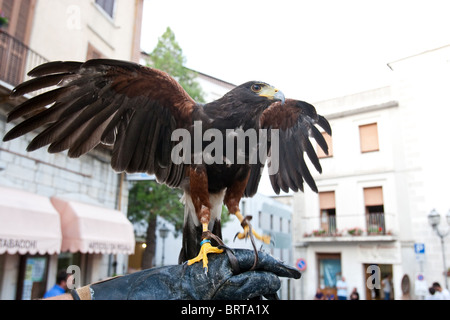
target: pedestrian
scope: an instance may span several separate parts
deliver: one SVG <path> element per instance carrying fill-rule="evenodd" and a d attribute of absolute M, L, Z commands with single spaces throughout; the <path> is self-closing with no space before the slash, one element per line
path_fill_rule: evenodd
<path fill-rule="evenodd" d="M 359 300 L 359 293 L 357 292 L 357 288 L 355 287 L 354 286 L 353 290 L 350 295 L 350 300 Z"/>
<path fill-rule="evenodd" d="M 429 290 L 429 294 L 425 297 L 425 300 L 441 300 L 441 296 L 440 298 L 439 294 L 436 294 L 436 291 L 433 287 L 433 286 L 428 289 Z"/>
<path fill-rule="evenodd" d="M 330 292 L 326 294 L 325 300 L 336 300 L 335 297 L 335 295 L 331 292 Z"/>
<path fill-rule="evenodd" d="M 388 273 L 384 279 L 383 279 L 381 284 L 382 284 L 384 296 L 384 300 L 390 300 L 391 290 L 392 290 L 391 279 L 391 275 L 389 274 Z"/>
<path fill-rule="evenodd" d="M 442 288 L 439 282 L 434 282 L 432 285 L 432 286 L 436 292 L 435 294 L 439 296 L 441 300 L 450 300 L 450 293 L 448 289 L 444 288 Z"/>
<path fill-rule="evenodd" d="M 48 298 L 58 296 L 63 294 L 66 293 L 68 287 L 67 286 L 67 281 L 70 274 L 69 274 L 64 270 L 62 270 L 58 272 L 57 276 L 56 283 L 51 289 L 46 292 L 43 298 Z"/>
<path fill-rule="evenodd" d="M 325 297 L 320 288 L 317 288 L 316 295 L 315 293 L 314 300 L 325 300 Z"/>
<path fill-rule="evenodd" d="M 336 284 L 338 300 L 347 300 L 347 284 L 343 275 L 340 280 L 338 280 Z"/>

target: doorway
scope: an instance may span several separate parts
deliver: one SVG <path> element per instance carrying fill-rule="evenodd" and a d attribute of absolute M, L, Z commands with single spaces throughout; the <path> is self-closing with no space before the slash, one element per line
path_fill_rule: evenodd
<path fill-rule="evenodd" d="M 42 298 L 45 293 L 47 280 L 49 257 L 48 255 L 35 255 L 33 256 L 28 254 L 20 256 L 18 285 L 16 296 L 16 300 L 32 300 Z"/>
<path fill-rule="evenodd" d="M 319 270 L 318 271 L 318 286 L 327 299 L 332 300 L 337 299 L 337 292 L 336 283 L 340 278 L 342 273 L 341 268 L 341 256 L 339 253 L 335 254 L 321 253 L 317 253 L 317 258 Z"/>
<path fill-rule="evenodd" d="M 389 283 L 389 300 L 394 300 L 394 293 L 392 276 L 393 274 L 393 268 L 392 264 L 364 264 L 364 269 L 366 289 L 366 300 L 385 300 L 385 296 L 384 289 L 383 280 L 390 276 Z"/>

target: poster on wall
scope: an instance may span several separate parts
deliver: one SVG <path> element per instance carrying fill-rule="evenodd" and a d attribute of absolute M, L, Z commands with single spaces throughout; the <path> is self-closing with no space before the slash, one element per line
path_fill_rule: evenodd
<path fill-rule="evenodd" d="M 33 286 L 35 283 L 39 283 L 44 281 L 45 272 L 46 268 L 46 258 L 42 257 L 28 257 L 26 263 L 24 280 L 23 283 L 22 300 L 32 300 Z"/>

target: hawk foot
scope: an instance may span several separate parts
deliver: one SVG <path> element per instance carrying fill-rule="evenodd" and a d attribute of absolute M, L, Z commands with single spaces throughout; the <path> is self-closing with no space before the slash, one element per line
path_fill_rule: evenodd
<path fill-rule="evenodd" d="M 223 249 L 220 249 L 212 246 L 210 240 L 206 239 L 202 241 L 201 246 L 200 252 L 198 256 L 188 261 L 188 266 L 193 265 L 193 264 L 198 262 L 203 261 L 203 267 L 205 271 L 205 273 L 208 272 L 208 261 L 207 254 L 212 253 L 218 254 L 219 253 L 223 253 Z"/>
<path fill-rule="evenodd" d="M 237 233 L 235 237 L 236 240 L 236 236 L 239 240 L 245 239 L 250 237 L 250 230 L 254 237 L 259 240 L 266 244 L 271 244 L 271 236 L 267 235 L 261 235 L 254 230 L 251 226 L 249 221 L 253 218 L 250 216 L 243 217 L 239 210 L 235 214 L 244 230 L 243 233 Z"/>
<path fill-rule="evenodd" d="M 261 241 L 266 244 L 271 244 L 271 236 L 267 235 L 262 235 L 258 234 L 255 230 L 252 229 L 252 233 L 255 238 Z M 249 230 L 250 230 L 249 226 L 245 226 L 243 227 L 244 231 L 241 233 L 237 233 L 235 237 L 235 238 L 239 238 L 237 239 L 242 240 L 250 237 L 250 233 Z"/>

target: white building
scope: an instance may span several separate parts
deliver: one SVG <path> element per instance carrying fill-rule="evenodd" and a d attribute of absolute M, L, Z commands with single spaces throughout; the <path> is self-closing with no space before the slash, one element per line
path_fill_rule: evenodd
<path fill-rule="evenodd" d="M 6 124 L 6 114 L 24 100 L 8 100 L 7 96 L 13 87 L 26 79 L 25 74 L 32 68 L 49 60 L 73 60 L 84 61 L 90 58 L 101 57 L 138 61 L 143 0 L 93 0 L 73 1 L 25 0 L 19 1 L 1 0 L 0 7 L 11 23 L 0 32 L 0 257 L 0 299 L 28 299 L 41 298 L 45 291 L 55 284 L 57 271 L 74 264 L 80 267 L 80 280 L 83 285 L 117 274 L 124 274 L 127 270 L 127 255 L 134 252 L 134 236 L 132 227 L 126 217 L 128 190 L 124 185 L 124 175 L 117 174 L 110 167 L 111 150 L 99 147 L 79 159 L 69 159 L 66 154 L 50 154 L 44 149 L 31 153 L 26 153 L 26 147 L 38 131 L 7 143 L 2 142 L 3 137 L 16 123 Z M 68 216 L 75 220 L 67 223 Z M 113 235 L 107 233 L 112 230 L 117 230 Z M 119 222 L 114 226 L 109 225 L 114 221 Z"/>
<path fill-rule="evenodd" d="M 198 82 L 204 93 L 204 98 L 207 103 L 218 99 L 222 97 L 231 90 L 237 86 L 227 82 L 213 77 L 209 75 L 200 72 L 194 71 L 197 75 L 196 81 Z"/>
<path fill-rule="evenodd" d="M 303 258 L 309 263 L 300 283 L 295 289 L 295 299 L 312 299 L 318 287 L 327 292 L 335 292 L 335 284 L 338 277 L 345 276 L 350 292 L 355 286 L 363 299 L 383 298 L 382 290 L 371 291 L 366 284 L 372 273 L 368 268 L 374 265 L 378 267 L 376 277 L 392 274 L 394 299 L 402 299 L 402 286 L 409 277 L 412 298 L 420 299 L 424 296 L 419 290 L 418 276 L 422 274 L 428 287 L 436 280 L 445 286 L 439 238 L 428 224 L 427 216 L 433 208 L 444 214 L 450 209 L 448 181 L 450 176 L 447 166 L 450 150 L 445 144 L 447 121 L 450 114 L 450 45 L 394 62 L 389 64 L 394 74 L 392 85 L 348 96 L 320 102 L 314 104 L 319 113 L 329 119 L 333 132 L 333 138 L 327 137 L 333 147 L 331 157 L 322 157 L 323 175 L 315 175 L 319 191 L 319 195 L 307 190 L 304 194 L 296 194 L 294 204 L 294 259 Z M 425 255 L 416 258 L 414 244 L 425 244 Z M 349 231 L 355 233 L 355 227 L 363 230 L 361 235 L 350 235 Z M 446 259 L 450 262 L 450 251 L 446 250 Z"/>

